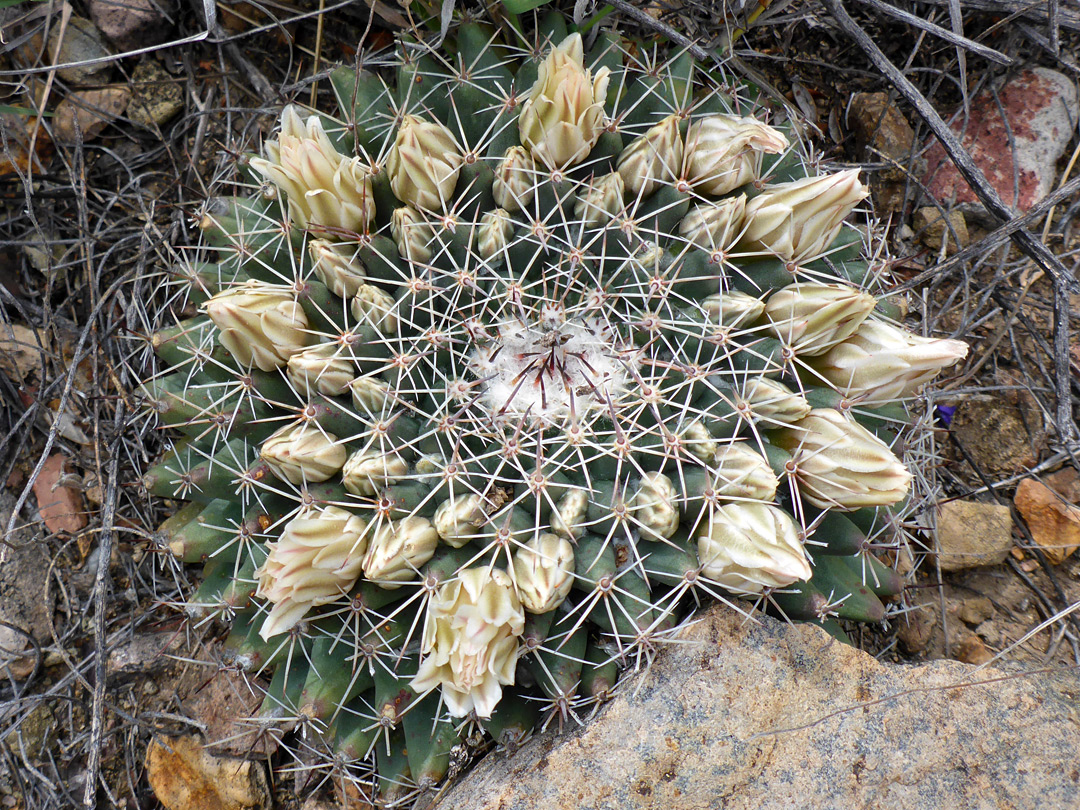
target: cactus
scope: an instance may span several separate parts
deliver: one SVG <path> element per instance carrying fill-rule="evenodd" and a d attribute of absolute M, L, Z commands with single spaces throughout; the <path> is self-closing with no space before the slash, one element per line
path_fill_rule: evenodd
<path fill-rule="evenodd" d="M 551 15 L 529 48 L 498 45 L 501 34 L 476 21 L 458 24 L 441 55 L 409 42 L 377 70 L 341 68 L 331 76 L 340 107 L 337 118 L 285 108 L 278 137 L 241 167 L 256 193 L 210 201 L 201 218 L 205 246 L 176 282 L 200 314 L 155 333 L 152 343 L 166 370 L 144 387 L 151 409 L 183 438 L 145 478 L 151 493 L 193 501 L 162 527 L 163 544 L 183 562 L 204 561 L 207 573 L 188 610 L 233 621 L 226 649 L 235 665 L 275 674 L 263 715 L 297 712 L 314 722 L 321 745 L 344 761 L 374 756 L 386 802 L 441 780 L 461 739 L 482 730 L 511 746 L 539 724 L 563 722 L 609 696 L 621 667 L 647 659 L 698 601 L 745 598 L 793 620 L 880 622 L 902 583 L 870 550 L 871 528 L 907 497 L 911 476 L 889 445 L 909 419 L 898 402 L 967 352 L 962 342 L 919 338 L 888 322 L 898 313 L 869 286 L 877 278 L 847 217 L 866 195 L 855 170 L 821 174 L 804 160 L 792 132 L 759 121 L 761 110 L 681 53 L 666 62 L 603 32 L 590 49 Z"/>

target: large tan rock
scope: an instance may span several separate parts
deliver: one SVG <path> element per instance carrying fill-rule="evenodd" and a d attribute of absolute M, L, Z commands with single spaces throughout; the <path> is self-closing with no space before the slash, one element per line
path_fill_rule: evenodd
<path fill-rule="evenodd" d="M 715 608 L 682 636 L 685 642 L 663 651 L 650 671 L 627 685 L 592 722 L 560 737 L 550 732 L 532 740 L 511 757 L 492 755 L 448 791 L 438 810 L 549 810 L 553 808 L 701 810 L 750 810 L 872 807 L 878 810 L 1080 807 L 1080 784 L 1073 766 L 1080 741 L 1080 723 L 1075 697 L 1080 681 L 1073 672 L 1002 679 L 1003 672 L 943 660 L 919 667 L 888 666 L 808 625 L 788 626 L 769 619 L 753 625 L 729 609 Z"/>
<path fill-rule="evenodd" d="M 966 501 L 953 501 L 942 504 L 939 509 L 937 523 L 940 567 L 945 571 L 953 571 L 982 566 L 1002 563 L 1012 547 L 1012 516 L 1009 508 L 1005 505 Z"/>

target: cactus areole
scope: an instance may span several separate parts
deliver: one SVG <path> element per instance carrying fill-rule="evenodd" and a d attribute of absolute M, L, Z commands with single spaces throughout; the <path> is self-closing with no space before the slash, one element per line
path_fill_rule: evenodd
<path fill-rule="evenodd" d="M 900 401 L 967 352 L 963 342 L 916 337 L 893 322 L 899 313 L 880 295 L 881 271 L 862 257 L 864 238 L 846 219 L 867 195 L 856 171 L 825 172 L 809 164 L 789 128 L 769 126 L 766 111 L 682 54 L 667 59 L 604 31 L 588 46 L 551 15 L 526 48 L 510 33 L 470 21 L 455 27 L 441 55 L 411 45 L 371 69 L 340 68 L 331 76 L 340 109 L 324 114 L 285 108 L 279 133 L 241 167 L 252 194 L 211 200 L 201 218 L 204 242 L 173 275 L 177 301 L 196 314 L 153 335 L 163 371 L 144 388 L 161 422 L 182 437 L 145 479 L 150 492 L 190 502 L 160 528 L 159 539 L 180 561 L 205 563 L 205 576 L 187 609 L 232 622 L 225 652 L 233 665 L 274 676 L 260 715 L 264 723 L 301 716 L 313 721 L 308 743 L 345 763 L 374 758 L 384 800 L 397 800 L 442 778 L 460 740 L 481 730 L 507 745 L 553 719 L 576 718 L 609 695 L 621 668 L 646 662 L 695 606 L 712 599 L 748 599 L 764 610 L 843 633 L 838 620 L 879 622 L 902 586 L 895 572 L 871 553 L 869 539 L 908 498 L 911 475 L 897 455 L 896 436 L 909 422 Z"/>

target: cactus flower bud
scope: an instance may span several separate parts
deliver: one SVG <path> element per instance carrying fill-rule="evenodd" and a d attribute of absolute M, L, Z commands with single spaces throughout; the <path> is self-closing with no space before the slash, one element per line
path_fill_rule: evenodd
<path fill-rule="evenodd" d="M 537 79 L 522 107 L 519 122 L 521 143 L 530 150 L 535 160 L 552 170 L 569 168 L 585 160 L 596 144 L 604 128 L 604 109 L 610 70 L 604 66 L 594 76 L 583 66 L 583 44 L 580 34 L 575 33 L 567 37 L 559 46 L 555 47 L 539 65 Z"/>
<path fill-rule="evenodd" d="M 475 493 L 457 495 L 440 504 L 435 513 L 433 520 L 435 528 L 443 542 L 455 548 L 460 548 L 470 541 L 487 521 L 487 515 L 483 508 L 484 500 Z"/>
<path fill-rule="evenodd" d="M 786 260 L 805 261 L 824 254 L 839 232 L 844 219 L 869 194 L 858 178 L 858 169 L 770 186 L 748 202 L 746 209 L 746 227 L 741 244 L 748 249 L 765 251 Z"/>
<path fill-rule="evenodd" d="M 532 201 L 538 181 L 538 174 L 535 162 L 528 150 L 520 146 L 515 146 L 507 150 L 495 169 L 495 177 L 492 187 L 492 193 L 496 204 L 509 212 L 514 212 L 527 207 Z"/>
<path fill-rule="evenodd" d="M 502 696 L 502 685 L 514 685 L 520 638 L 524 631 L 524 612 L 509 575 L 501 569 L 476 568 L 463 571 L 456 578 L 443 583 L 428 604 L 422 640 L 423 658 L 416 676 L 411 683 L 412 690 L 420 694 L 440 686 L 448 710 L 454 717 L 463 717 L 474 711 L 478 717 L 489 718 Z"/>
<path fill-rule="evenodd" d="M 770 504 L 758 503 L 733 503 L 717 508 L 698 539 L 698 557 L 704 575 L 722 587 L 735 593 L 751 595 L 760 594 L 764 588 L 786 587 L 797 581 L 810 579 L 812 572 L 794 520 L 782 510 Z"/>
<path fill-rule="evenodd" d="M 772 442 L 792 454 L 791 471 L 803 498 L 821 509 L 835 508 L 847 511 L 896 503 L 906 496 L 912 476 L 887 445 L 862 426 L 833 409 L 813 409 L 808 416 L 789 427 L 776 432 Z"/>
<path fill-rule="evenodd" d="M 357 256 L 356 245 L 336 243 L 325 240 L 312 240 L 309 244 L 309 250 L 314 266 L 314 272 L 321 282 L 336 295 L 343 298 L 352 297 L 367 278 Z"/>
<path fill-rule="evenodd" d="M 310 116 L 305 124 L 295 107 L 290 105 L 283 110 L 280 137 L 265 144 L 266 159 L 252 158 L 250 166 L 285 191 L 288 197 L 290 216 L 299 227 L 320 226 L 354 232 L 364 232 L 376 215 L 370 175 L 360 159 L 347 157 L 336 150 L 323 129 L 320 119 L 316 116 Z"/>
<path fill-rule="evenodd" d="M 396 483 L 408 474 L 408 463 L 393 451 L 384 453 L 374 449 L 357 451 L 348 457 L 343 466 L 342 473 L 342 483 L 345 489 L 352 494 L 364 497 L 373 497 L 388 485 Z"/>
<path fill-rule="evenodd" d="M 765 429 L 795 422 L 807 416 L 812 408 L 805 398 L 778 381 L 765 377 L 751 377 L 747 382 L 742 392 L 742 398 L 747 403 L 752 420 L 766 422 Z"/>
<path fill-rule="evenodd" d="M 384 336 L 398 334 L 398 322 L 395 299 L 389 294 L 374 285 L 362 284 L 351 301 L 351 311 L 355 318 L 359 321 L 368 323 Z"/>
<path fill-rule="evenodd" d="M 367 377 L 358 377 L 351 382 L 349 386 L 355 408 L 363 415 L 373 416 L 383 414 L 390 397 L 390 390 L 388 385 L 380 380 Z"/>
<path fill-rule="evenodd" d="M 331 602 L 348 592 L 360 574 L 362 561 L 367 545 L 367 522 L 359 516 L 334 505 L 305 511 L 285 525 L 280 537 L 269 546 L 269 555 L 255 574 L 258 584 L 256 595 L 269 601 L 274 605 L 259 631 L 265 641 L 294 627 L 311 608 Z"/>
<path fill-rule="evenodd" d="M 616 168 L 622 178 L 626 191 L 637 197 L 649 196 L 661 186 L 672 182 L 679 172 L 683 158 L 683 141 L 679 131 L 680 115 L 674 114 L 666 117 L 624 148 L 618 159 Z"/>
<path fill-rule="evenodd" d="M 399 255 L 411 262 L 423 264 L 428 263 L 432 256 L 431 246 L 434 240 L 434 232 L 431 226 L 415 208 L 404 206 L 394 210 L 391 217 L 391 233 L 397 246 Z"/>
<path fill-rule="evenodd" d="M 679 433 L 683 445 L 690 454 L 706 463 L 711 463 L 720 447 L 718 443 L 700 419 L 694 419 L 685 426 Z"/>
<path fill-rule="evenodd" d="M 876 305 L 877 301 L 873 296 L 841 284 L 795 283 L 774 292 L 767 300 L 764 315 L 771 322 L 770 329 L 780 340 L 794 349 L 799 356 L 813 356 L 822 354 L 854 333 Z"/>
<path fill-rule="evenodd" d="M 284 365 L 292 355 L 312 342 L 313 336 L 308 330 L 308 319 L 296 299 L 291 287 L 252 280 L 218 293 L 204 304 L 204 310 L 220 331 L 220 342 L 238 362 L 244 365 L 253 365 L 263 371 L 271 371 Z"/>
<path fill-rule="evenodd" d="M 501 207 L 492 211 L 485 213 L 481 219 L 477 233 L 476 242 L 477 251 L 483 259 L 490 260 L 504 252 L 509 244 L 513 234 L 513 223 L 508 212 Z"/>
<path fill-rule="evenodd" d="M 589 501 L 588 492 L 583 489 L 573 489 L 568 491 L 559 499 L 551 513 L 550 522 L 552 532 L 569 539 L 573 539 L 580 536 L 584 533 Z"/>
<path fill-rule="evenodd" d="M 414 578 L 420 566 L 424 565 L 434 555 L 439 539 L 438 534 L 433 525 L 425 517 L 409 516 L 399 520 L 382 522 L 371 536 L 366 556 L 363 561 L 363 571 L 366 577 L 385 589 L 394 589 Z"/>
<path fill-rule="evenodd" d="M 713 488 L 717 495 L 724 498 L 743 499 L 768 502 L 774 499 L 779 482 L 766 460 L 744 443 L 732 443 L 723 446 L 717 451 L 714 463 L 716 472 Z"/>
<path fill-rule="evenodd" d="M 648 472 L 643 475 L 637 491 L 628 504 L 633 512 L 634 522 L 640 527 L 643 537 L 654 540 L 670 538 L 679 527 L 680 517 L 678 506 L 679 493 L 671 479 L 662 473 Z"/>
<path fill-rule="evenodd" d="M 764 153 L 777 154 L 790 146 L 785 136 L 777 130 L 751 118 L 741 118 L 737 116 L 718 114 L 693 122 L 687 131 L 684 175 L 699 193 L 717 196 L 726 194 L 738 187 L 755 180 L 759 177 Z"/>
<path fill-rule="evenodd" d="M 350 359 L 342 354 L 342 347 L 338 344 L 329 343 L 307 348 L 291 356 L 287 365 L 287 374 L 299 394 L 309 398 L 319 395 L 330 397 L 339 396 L 345 392 L 356 375 L 357 371 L 356 367 Z"/>
<path fill-rule="evenodd" d="M 405 115 L 397 132 L 394 144 L 387 159 L 386 168 L 394 195 L 403 202 L 419 209 L 441 211 L 453 195 L 463 160 L 460 148 L 450 130 L 441 123 L 425 121 L 412 115 Z"/>
<path fill-rule="evenodd" d="M 541 533 L 513 551 L 513 578 L 522 607 L 531 613 L 540 614 L 553 610 L 564 601 L 570 590 L 574 579 L 574 549 L 569 541 L 552 533 Z"/>
<path fill-rule="evenodd" d="M 694 244 L 707 251 L 727 250 L 737 242 L 742 228 L 747 200 L 746 195 L 740 195 L 717 202 L 706 202 L 694 206 L 680 222 L 679 233 L 687 242 Z"/>
<path fill-rule="evenodd" d="M 347 455 L 345 445 L 334 435 L 323 431 L 315 424 L 303 422 L 286 425 L 270 436 L 260 448 L 260 456 L 278 476 L 295 485 L 326 481 L 342 469 Z"/>
<path fill-rule="evenodd" d="M 617 216 L 622 209 L 625 187 L 622 177 L 618 172 L 613 172 L 594 179 L 579 195 L 574 204 L 574 217 L 588 227 L 595 227 L 605 224 Z"/>
<path fill-rule="evenodd" d="M 866 320 L 854 334 L 811 363 L 812 368 L 846 397 L 857 397 L 864 402 L 879 402 L 894 401 L 914 394 L 920 386 L 967 355 L 968 344 L 957 340 L 925 338 L 882 322 Z"/>
<path fill-rule="evenodd" d="M 710 295 L 703 300 L 702 305 L 711 322 L 730 328 L 734 328 L 744 324 L 749 324 L 755 321 L 764 313 L 766 305 L 764 301 L 742 292 L 734 290 L 722 293 Z"/>

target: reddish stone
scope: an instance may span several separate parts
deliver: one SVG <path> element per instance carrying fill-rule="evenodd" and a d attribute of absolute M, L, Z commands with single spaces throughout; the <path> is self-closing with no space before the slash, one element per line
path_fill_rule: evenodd
<path fill-rule="evenodd" d="M 984 93 L 972 100 L 968 118 L 959 113 L 951 126 L 1005 203 L 1024 212 L 1053 189 L 1057 164 L 1076 128 L 1077 112 L 1077 89 L 1071 79 L 1050 69 L 1037 68 L 1020 73 L 994 93 Z M 926 152 L 927 167 L 924 182 L 929 194 L 941 203 L 961 205 L 967 210 L 982 212 L 975 193 L 966 183 L 939 143 L 935 142 Z"/>
<path fill-rule="evenodd" d="M 73 535 L 86 526 L 88 521 L 81 493 L 76 489 L 58 484 L 62 476 L 65 459 L 62 454 L 54 454 L 48 458 L 34 484 L 33 491 L 38 503 L 38 509 L 47 529 L 52 533 L 66 532 Z"/>

